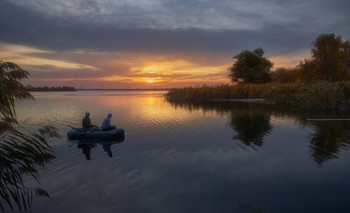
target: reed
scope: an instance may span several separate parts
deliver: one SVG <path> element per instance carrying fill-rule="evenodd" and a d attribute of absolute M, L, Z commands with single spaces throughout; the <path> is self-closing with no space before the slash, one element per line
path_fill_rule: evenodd
<path fill-rule="evenodd" d="M 264 84 L 242 84 L 234 85 L 222 84 L 210 87 L 206 85 L 200 86 L 171 89 L 165 96 L 168 101 L 173 102 L 207 102 L 215 100 L 238 99 L 252 99 L 261 98 L 268 102 L 305 108 L 316 108 L 329 110 L 350 109 L 350 104 L 349 100 L 350 96 L 350 81 L 346 81 L 342 82 L 325 82 L 303 83 L 273 84 L 274 83 Z"/>
<path fill-rule="evenodd" d="M 349 109 L 350 105 L 349 101 L 350 95 L 350 81 L 345 81 L 343 82 L 318 82 L 306 84 L 301 83 L 297 84 L 296 83 L 275 85 L 267 88 L 263 93 L 263 97 L 265 100 L 280 104 L 284 104 L 294 106 L 306 108 L 316 108 L 330 110 Z"/>
<path fill-rule="evenodd" d="M 252 98 L 261 98 L 261 93 L 264 89 L 265 85 L 259 84 L 261 85 L 253 84 L 246 84 L 238 85 L 234 86 L 226 84 L 221 84 L 219 85 L 210 87 L 206 85 L 200 86 L 170 89 L 166 96 L 167 100 L 172 101 L 182 101 L 197 102 L 210 101 L 214 99 L 231 99 Z"/>

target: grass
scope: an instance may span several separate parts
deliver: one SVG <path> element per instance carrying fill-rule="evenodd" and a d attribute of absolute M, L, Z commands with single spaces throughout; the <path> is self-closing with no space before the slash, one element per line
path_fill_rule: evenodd
<path fill-rule="evenodd" d="M 350 96 L 350 81 L 345 81 L 341 82 L 325 82 L 303 83 L 275 84 L 271 83 L 267 84 L 244 84 L 234 85 L 222 84 L 210 87 L 206 85 L 201 86 L 172 89 L 166 94 L 166 99 L 171 102 L 207 102 L 215 100 L 236 99 L 254 99 L 261 98 L 268 102 L 305 108 L 315 108 L 329 110 L 350 109 L 350 104 L 349 100 Z"/>

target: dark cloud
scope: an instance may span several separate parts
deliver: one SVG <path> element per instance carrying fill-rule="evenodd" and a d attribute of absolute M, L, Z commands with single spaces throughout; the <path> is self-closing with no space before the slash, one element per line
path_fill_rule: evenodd
<path fill-rule="evenodd" d="M 190 53 L 194 54 L 209 53 L 213 55 L 227 55 L 230 57 L 244 49 L 253 49 L 259 47 L 263 47 L 267 54 L 273 55 L 284 54 L 290 52 L 294 52 L 309 48 L 312 41 L 321 33 L 330 33 L 333 31 L 328 32 L 309 29 L 306 31 L 298 30 L 297 24 L 290 20 L 290 25 L 286 26 L 282 25 L 286 21 L 275 24 L 270 23 L 265 26 L 256 26 L 257 30 L 212 29 L 192 27 L 175 29 L 169 29 L 147 28 L 128 26 L 116 26 L 112 23 L 84 22 L 85 21 L 70 20 L 65 17 L 49 16 L 7 1 L 0 2 L 0 24 L 2 31 L 0 35 L 0 41 L 3 42 L 27 45 L 45 49 L 61 51 L 80 49 L 92 49 L 100 51 L 140 52 L 161 53 Z M 174 12 L 176 12 L 181 17 L 180 11 L 188 11 L 183 15 L 192 17 L 199 12 L 197 8 L 193 13 L 195 14 L 188 15 L 190 9 L 186 10 L 186 6 L 193 8 L 200 2 L 194 1 L 187 3 L 184 1 L 177 1 L 177 7 L 167 2 L 163 3 Z M 81 8 L 89 8 L 93 11 L 98 11 L 99 6 L 87 3 L 83 4 L 87 4 Z M 224 4 L 213 8 L 224 12 L 222 13 L 230 13 L 223 8 Z M 262 19 L 260 11 L 251 20 Z M 206 6 L 214 5 L 213 1 L 205 1 L 208 3 L 199 5 Z M 345 23 L 341 23 L 334 25 L 329 29 L 336 31 L 334 28 Z M 295 11 L 295 19 L 300 19 L 298 11 Z M 339 2 L 344 6 L 350 3 L 345 2 Z M 279 1 L 275 1 L 274 4 L 283 4 Z M 331 8 L 332 4 L 328 4 L 324 6 Z M 245 16 L 242 13 L 237 15 Z M 288 5 L 282 6 L 288 8 Z M 344 20 L 349 17 L 343 17 Z M 232 11 L 237 13 L 240 11 Z M 316 7 L 316 12 L 319 12 Z"/>

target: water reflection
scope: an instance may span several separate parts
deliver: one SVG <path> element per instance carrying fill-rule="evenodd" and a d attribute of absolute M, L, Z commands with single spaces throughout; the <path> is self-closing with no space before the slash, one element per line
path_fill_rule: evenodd
<path fill-rule="evenodd" d="M 230 109 L 231 115 L 231 120 L 229 124 L 235 132 L 233 139 L 239 139 L 243 143 L 248 146 L 254 145 L 257 146 L 262 146 L 264 137 L 267 134 L 272 130 L 272 127 L 270 121 L 271 114 L 266 112 L 263 107 L 255 105 L 250 105 L 246 106 L 241 106 L 235 107 Z"/>
<path fill-rule="evenodd" d="M 190 110 L 215 111 L 218 113 L 230 113 L 230 118 L 229 125 L 234 131 L 234 135 L 232 139 L 248 146 L 259 147 L 263 146 L 265 137 L 274 129 L 271 123 L 271 117 L 291 120 L 303 128 L 311 130 L 310 151 L 310 155 L 314 162 L 320 165 L 331 159 L 337 158 L 340 151 L 346 149 L 350 144 L 350 121 L 346 120 L 331 120 L 323 121 L 307 120 L 311 118 L 316 119 L 332 118 L 330 119 L 346 119 L 350 117 L 350 114 L 346 112 L 339 112 L 311 111 L 288 107 L 284 107 L 275 105 L 251 103 L 224 103 L 210 103 L 202 104 L 180 103 L 170 103 L 176 107 L 182 107 Z M 286 137 L 284 134 L 282 137 Z"/>
<path fill-rule="evenodd" d="M 107 154 L 110 158 L 112 157 L 111 144 L 102 144 L 103 149 Z"/>
<path fill-rule="evenodd" d="M 84 155 L 86 160 L 91 160 L 91 150 L 99 146 L 102 146 L 102 148 L 108 157 L 111 158 L 113 157 L 112 146 L 112 145 L 117 144 L 124 142 L 124 138 L 122 138 L 122 139 L 110 141 L 78 141 L 77 144 L 77 148 L 82 150 L 83 155 Z"/>
<path fill-rule="evenodd" d="M 90 157 L 91 149 L 97 146 L 95 145 L 97 144 L 93 144 L 81 143 L 79 141 L 78 146 L 79 147 L 77 148 L 82 149 L 82 151 L 85 156 L 86 160 L 91 160 L 91 155 Z"/>
<path fill-rule="evenodd" d="M 314 121 L 313 124 L 315 128 L 315 132 L 312 137 L 310 144 L 311 151 L 311 155 L 315 162 L 320 165 L 324 162 L 330 159 L 337 158 L 337 153 L 342 149 L 346 148 L 350 143 L 350 121 Z"/>

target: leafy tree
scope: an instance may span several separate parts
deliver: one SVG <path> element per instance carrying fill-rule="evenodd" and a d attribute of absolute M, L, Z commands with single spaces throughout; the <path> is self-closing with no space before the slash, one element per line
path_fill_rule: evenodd
<path fill-rule="evenodd" d="M 314 79 L 314 70 L 315 70 L 317 65 L 315 60 L 309 59 L 304 59 L 304 61 L 300 61 L 300 64 L 295 68 L 297 69 L 296 74 L 296 79 L 300 81 L 307 82 L 312 82 Z"/>
<path fill-rule="evenodd" d="M 321 34 L 313 43 L 313 47 L 311 50 L 314 61 L 315 59 L 316 67 L 313 72 L 313 80 L 333 81 L 337 81 L 344 80 L 346 76 L 347 72 L 350 54 L 349 48 L 349 41 L 343 42 L 341 36 L 336 36 L 333 34 Z"/>
<path fill-rule="evenodd" d="M 264 57 L 263 58 L 264 51 L 262 48 L 258 48 L 253 51 L 244 50 L 239 54 L 233 57 L 238 60 L 229 68 L 231 80 L 234 82 L 251 83 L 263 83 L 270 82 L 270 69 L 272 68 L 273 64 L 271 61 Z"/>
<path fill-rule="evenodd" d="M 289 83 L 294 82 L 297 80 L 297 69 L 295 68 L 291 69 L 285 68 L 279 68 L 273 72 L 271 72 L 271 82 L 285 83 Z"/>
<path fill-rule="evenodd" d="M 25 99 L 35 99 L 32 95 L 26 91 L 25 87 L 20 82 L 20 80 L 28 77 L 29 73 L 16 64 L 9 62 L 4 62 L 0 60 L 0 208 L 4 213 L 6 205 L 13 211 L 16 207 L 21 212 L 28 210 L 32 203 L 33 196 L 48 196 L 47 192 L 40 188 L 29 188 L 25 187 L 22 177 L 24 175 L 29 175 L 38 181 L 38 172 L 37 167 L 43 167 L 54 158 L 52 149 L 48 143 L 48 139 L 54 137 L 59 137 L 55 128 L 51 126 L 46 126 L 34 132 L 26 133 L 18 130 L 15 109 L 15 101 Z"/>

